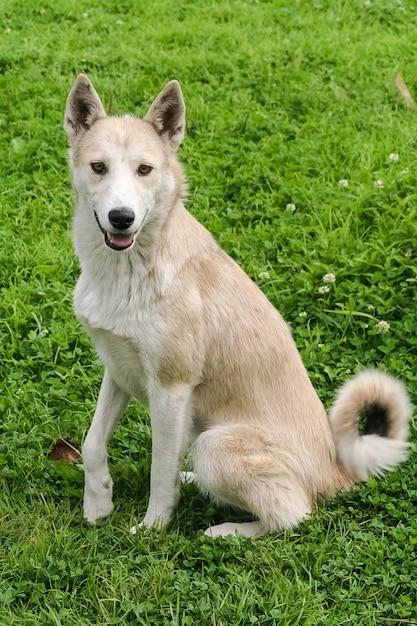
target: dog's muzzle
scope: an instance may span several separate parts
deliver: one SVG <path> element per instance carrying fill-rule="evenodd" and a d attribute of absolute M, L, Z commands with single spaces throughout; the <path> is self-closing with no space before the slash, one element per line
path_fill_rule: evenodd
<path fill-rule="evenodd" d="M 105 242 L 107 246 L 114 250 L 119 251 L 125 250 L 131 247 L 134 241 L 135 233 L 125 233 L 121 232 L 117 233 L 111 232 L 106 231 L 102 226 L 99 220 L 96 212 L 94 210 L 94 215 L 98 226 L 101 232 L 103 233 Z"/>

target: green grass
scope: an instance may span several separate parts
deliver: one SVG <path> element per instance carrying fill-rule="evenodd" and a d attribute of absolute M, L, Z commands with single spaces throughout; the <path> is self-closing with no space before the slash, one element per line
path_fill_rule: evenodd
<path fill-rule="evenodd" d="M 367 625 L 417 624 L 417 503 L 416 456 L 382 481 L 371 480 L 323 505 L 296 530 L 253 542 L 235 538 L 213 543 L 200 530 L 236 514 L 217 509 L 188 485 L 168 531 L 129 536 L 128 529 L 146 510 L 150 461 L 150 430 L 147 412 L 132 404 L 108 446 L 115 487 L 115 512 L 93 529 L 84 524 L 81 511 L 83 476 L 75 467 L 47 461 L 49 447 L 61 434 L 81 443 L 93 412 L 102 370 L 89 341 L 74 318 L 70 302 L 78 271 L 70 240 L 72 204 L 62 120 L 66 95 L 77 71 L 88 72 L 111 112 L 143 112 L 166 81 L 175 77 L 182 82 L 188 113 L 188 135 L 181 152 L 190 182 L 188 206 L 259 285 L 287 319 L 320 396 L 329 407 L 338 385 L 363 366 L 379 367 L 403 378 L 415 400 L 417 392 L 416 283 L 417 229 L 417 113 L 406 108 L 393 82 L 400 71 L 412 92 L 417 95 L 417 41 L 416 2 L 402 0 L 230 1 L 226 2 L 109 0 L 96 4 L 86 0 L 3 0 L 0 6 L 0 149 L 1 155 L 0 224 L 0 625 L 81 626 L 112 624 L 226 626 L 254 624 Z M 324 273 L 337 275 L 327 294 L 318 293 Z M 387 334 L 377 331 L 381 319 L 391 324 Z M 391 152 L 399 153 L 399 162 L 387 159 Z M 296 212 L 286 211 L 287 203 L 296 203 Z"/>

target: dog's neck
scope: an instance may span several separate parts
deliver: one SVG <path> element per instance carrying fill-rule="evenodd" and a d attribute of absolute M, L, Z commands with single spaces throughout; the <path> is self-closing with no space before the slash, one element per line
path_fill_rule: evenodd
<path fill-rule="evenodd" d="M 204 255 L 204 250 L 217 245 L 207 231 L 190 214 L 185 208 L 181 200 L 177 200 L 163 218 L 150 220 L 139 235 L 131 249 L 121 252 L 114 251 L 106 246 L 92 214 L 91 219 L 87 221 L 81 211 L 85 207 L 79 207 L 74 220 L 73 236 L 74 244 L 81 266 L 81 274 L 75 294 L 75 303 L 78 314 L 88 319 L 91 325 L 106 326 L 101 322 L 93 322 L 92 318 L 100 309 L 100 302 L 106 302 L 105 308 L 108 313 L 112 312 L 114 323 L 116 308 L 118 316 L 133 310 L 138 311 L 151 305 L 151 301 L 165 296 L 170 290 L 175 278 L 182 270 L 188 260 L 197 254 Z M 77 220 L 77 214 L 83 215 L 82 219 Z"/>

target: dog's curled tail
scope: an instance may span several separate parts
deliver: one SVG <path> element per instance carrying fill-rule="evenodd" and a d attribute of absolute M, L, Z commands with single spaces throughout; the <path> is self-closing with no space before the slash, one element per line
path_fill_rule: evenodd
<path fill-rule="evenodd" d="M 409 445 L 407 441 L 409 420 L 412 410 L 411 404 L 405 387 L 401 382 L 389 375 L 371 370 L 366 370 L 356 376 L 341 387 L 329 415 L 331 427 L 336 447 L 338 460 L 353 476 L 356 481 L 366 480 L 369 476 L 380 476 L 407 458 Z"/>

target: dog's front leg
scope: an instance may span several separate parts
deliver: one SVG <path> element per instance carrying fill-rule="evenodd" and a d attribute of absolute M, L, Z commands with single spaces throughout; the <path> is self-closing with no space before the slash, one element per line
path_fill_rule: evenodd
<path fill-rule="evenodd" d="M 113 508 L 112 499 L 112 482 L 107 463 L 107 445 L 116 422 L 129 402 L 129 396 L 118 387 L 106 369 L 102 382 L 95 413 L 89 430 L 82 448 L 82 452 L 85 476 L 84 505 L 84 517 L 90 523 L 94 523 L 97 519 L 107 516 Z"/>
<path fill-rule="evenodd" d="M 188 385 L 178 385 L 169 389 L 153 384 L 149 395 L 152 433 L 152 456 L 150 486 L 150 496 L 146 514 L 141 525 L 146 526 L 164 526 L 169 522 L 179 498 L 179 485 L 178 474 L 180 459 L 184 449 L 189 427 L 189 404 L 191 389 Z M 131 532 L 135 534 L 137 527 L 133 526 Z"/>

